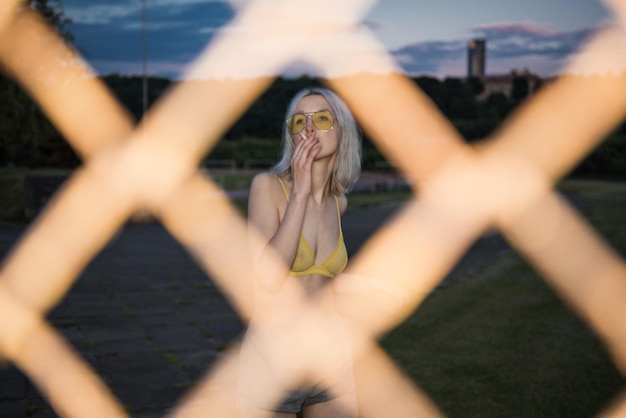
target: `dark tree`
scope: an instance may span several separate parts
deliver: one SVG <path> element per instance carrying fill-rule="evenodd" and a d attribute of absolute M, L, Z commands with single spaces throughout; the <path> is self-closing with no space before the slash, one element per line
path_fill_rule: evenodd
<path fill-rule="evenodd" d="M 512 110 L 513 106 L 508 98 L 502 93 L 494 93 L 489 95 L 485 103 L 484 102 L 486 117 L 489 119 L 501 120 L 505 118 L 509 113 Z"/>
<path fill-rule="evenodd" d="M 102 79 L 121 104 L 133 114 L 135 120 L 140 120 L 143 115 L 143 79 L 138 76 L 125 76 L 117 74 L 110 74 L 102 78 Z M 167 90 L 172 82 L 168 79 L 157 77 L 148 77 L 148 108 Z"/>
<path fill-rule="evenodd" d="M 414 81 L 430 98 L 442 111 L 445 108 L 446 98 L 447 97 L 446 90 L 443 84 L 439 79 L 432 77 L 424 76 L 420 76 L 422 77 L 415 78 Z"/>
<path fill-rule="evenodd" d="M 471 77 L 466 80 L 466 83 L 473 93 L 475 97 L 476 96 L 480 95 L 484 90 L 484 84 L 480 78 L 478 77 Z"/>
<path fill-rule="evenodd" d="M 26 2 L 29 7 L 39 12 L 56 30 L 63 38 L 70 42 L 74 39 L 72 34 L 69 30 L 69 25 L 73 22 L 65 16 L 62 0 L 30 0 Z"/>
<path fill-rule="evenodd" d="M 237 140 L 245 137 L 266 138 L 280 138 L 287 106 L 289 102 L 296 93 L 304 88 L 321 85 L 317 79 L 302 77 L 297 79 L 286 79 L 280 78 L 276 80 L 268 90 L 264 92 L 242 116 L 229 130 L 225 135 L 226 139 Z"/>
<path fill-rule="evenodd" d="M 478 113 L 478 106 L 473 88 L 464 80 L 459 78 L 446 78 L 443 83 L 445 90 L 446 97 L 445 104 L 443 111 L 450 119 L 464 119 L 475 118 Z"/>
<path fill-rule="evenodd" d="M 527 77 L 515 77 L 512 82 L 512 86 L 511 97 L 514 101 L 519 102 L 525 99 L 529 94 L 529 81 Z"/>
<path fill-rule="evenodd" d="M 42 165 L 47 166 L 71 166 L 76 165 L 78 161 L 77 157 L 58 132 L 41 111 L 36 103 L 10 78 L 0 75 L 0 165 L 8 164 L 30 166 Z M 72 22 L 65 16 L 61 0 L 29 0 L 22 5 L 37 11 L 55 28 L 66 41 L 70 42 L 73 38 L 67 26 Z"/>

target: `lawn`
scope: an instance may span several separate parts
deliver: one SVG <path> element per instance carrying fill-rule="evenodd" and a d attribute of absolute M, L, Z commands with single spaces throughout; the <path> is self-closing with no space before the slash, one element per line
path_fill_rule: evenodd
<path fill-rule="evenodd" d="M 25 217 L 24 177 L 28 176 L 36 176 L 67 177 L 71 172 L 71 170 L 55 169 L 39 169 L 17 168 L 0 168 L 0 222 L 5 222 L 24 223 Z"/>
<path fill-rule="evenodd" d="M 72 173 L 68 170 L 11 168 L 0 169 L 0 222 L 6 222 L 21 223 L 25 222 L 24 195 L 24 177 L 29 176 L 53 176 L 66 177 Z M 224 172 L 216 171 L 210 173 L 210 178 L 224 190 L 235 190 L 248 189 L 254 174 L 249 172 Z M 354 193 L 349 196 L 349 203 L 350 207 L 374 205 L 390 201 L 401 201 L 406 199 L 411 195 L 407 192 L 391 192 L 389 193 Z M 233 202 L 236 207 L 245 215 L 247 208 L 247 199 L 240 199 Z"/>
<path fill-rule="evenodd" d="M 431 294 L 407 320 L 384 338 L 382 344 L 403 368 L 440 407 L 447 416 L 468 418 L 503 417 L 592 417 L 617 394 L 624 382 L 594 333 L 571 312 L 523 259 L 512 251 L 473 275 L 473 279 L 456 282 Z M 588 218 L 622 255 L 626 253 L 626 224 L 625 220 L 626 184 L 573 181 L 562 184 L 561 189 L 573 197 Z"/>
<path fill-rule="evenodd" d="M 604 349 L 592 332 L 568 310 L 536 274 L 516 255 L 512 254 L 482 271 L 478 278 L 454 284 L 431 295 L 413 315 L 384 339 L 383 345 L 403 368 L 431 397 L 449 417 L 569 417 L 592 417 L 618 390 L 623 382 Z"/>
<path fill-rule="evenodd" d="M 24 178 L 28 176 L 66 177 L 72 173 L 72 170 L 49 169 L 7 168 L 0 168 L 0 222 L 6 222 L 21 223 L 25 222 Z M 254 174 L 246 173 L 218 173 L 210 175 L 212 179 L 225 190 L 244 189 L 248 188 Z M 242 209 L 246 206 L 247 202 L 240 202 L 236 204 Z"/>

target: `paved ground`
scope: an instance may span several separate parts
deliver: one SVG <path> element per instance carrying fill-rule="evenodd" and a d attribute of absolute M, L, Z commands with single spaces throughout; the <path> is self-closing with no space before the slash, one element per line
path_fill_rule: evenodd
<path fill-rule="evenodd" d="M 206 370 L 223 348 L 239 336 L 243 330 L 242 324 L 210 280 L 200 271 L 182 248 L 157 224 L 127 225 L 121 232 L 89 266 L 61 304 L 50 314 L 49 319 L 103 378 L 135 418 L 161 417 L 176 401 Z M 0 368 L 0 418 L 27 417 L 48 418 L 57 416 L 24 376 L 10 364 Z M 388 204 L 377 207 L 349 209 L 344 218 L 344 231 L 349 252 L 354 253 L 373 231 L 398 209 L 398 205 Z M 459 279 L 508 249 L 498 236 L 479 241 L 451 273 L 448 280 Z M 0 224 L 0 254 L 1 258 L 23 231 L 22 227 Z"/>

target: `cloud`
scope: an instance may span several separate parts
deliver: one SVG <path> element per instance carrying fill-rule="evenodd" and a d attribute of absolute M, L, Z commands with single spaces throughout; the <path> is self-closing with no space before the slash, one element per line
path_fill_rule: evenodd
<path fill-rule="evenodd" d="M 513 35 L 519 34 L 535 36 L 551 36 L 556 34 L 556 31 L 548 27 L 539 27 L 532 22 L 499 22 L 501 23 L 484 24 L 475 26 L 471 29 L 474 33 L 491 35 L 493 38 L 500 36 L 507 37 Z"/>
<path fill-rule="evenodd" d="M 104 25 L 109 24 L 117 19 L 129 17 L 139 13 L 141 9 L 140 3 L 135 1 L 124 4 L 110 5 L 109 2 L 102 2 L 102 4 L 96 4 L 99 2 L 95 1 L 88 6 L 84 7 L 68 5 L 65 8 L 65 13 L 75 24 L 92 25 Z"/>
<path fill-rule="evenodd" d="M 143 64 L 141 60 L 127 61 L 118 61 L 98 60 L 90 63 L 91 67 L 98 73 L 104 75 L 116 73 L 126 75 L 132 74 L 137 75 L 143 73 Z M 173 79 L 177 79 L 183 74 L 187 64 L 175 61 L 149 61 L 147 68 L 148 75 L 158 76 Z"/>
<path fill-rule="evenodd" d="M 91 63 L 102 75 L 114 67 L 112 63 L 120 64 L 120 73 L 131 74 L 136 73 L 136 61 L 142 58 L 142 29 L 141 2 L 137 0 L 119 0 L 114 7 L 104 0 L 91 0 L 86 6 L 84 0 L 65 0 L 66 13 L 75 23 L 69 27 L 75 38 L 75 44 L 86 60 Z M 171 75 L 174 64 L 162 64 L 177 62 L 181 68 L 197 56 L 220 28 L 233 18 L 234 11 L 228 2 L 204 0 L 149 0 L 147 4 L 146 34 L 147 54 L 148 61 L 162 63 L 154 67 L 157 72 L 162 71 L 164 75 Z M 121 64 L 128 61 L 128 65 Z"/>
<path fill-rule="evenodd" d="M 405 71 L 411 75 L 424 74 L 431 74 L 435 75 L 452 74 L 459 76 L 465 75 L 467 55 L 466 49 L 467 41 L 471 38 L 484 38 L 487 44 L 487 72 L 492 74 L 510 71 L 517 62 L 517 67 L 525 67 L 544 76 L 552 75 L 558 71 L 565 60 L 579 49 L 581 45 L 596 29 L 588 28 L 567 32 L 560 32 L 547 27 L 541 27 L 529 22 L 505 22 L 476 26 L 471 29 L 468 39 L 448 41 L 431 41 L 415 43 L 393 51 L 393 55 Z"/>
<path fill-rule="evenodd" d="M 587 37 L 595 31 L 592 27 L 568 32 L 558 32 L 550 28 L 540 27 L 528 22 L 518 23 L 499 23 L 487 25 L 482 25 L 472 28 L 472 33 L 477 37 L 481 37 L 487 39 L 487 54 L 489 58 L 497 58 L 526 57 L 539 55 L 548 56 L 553 59 L 563 59 L 578 50 L 581 45 Z"/>
<path fill-rule="evenodd" d="M 173 29 L 188 27 L 188 23 L 183 21 L 150 21 L 146 23 L 146 31 L 159 31 Z M 124 30 L 135 31 L 140 31 L 143 26 L 142 22 L 133 21 L 120 25 L 120 28 Z"/>
<path fill-rule="evenodd" d="M 64 0 L 65 13 L 75 24 L 92 25 L 111 25 L 116 26 L 129 20 L 140 21 L 142 11 L 141 2 L 137 0 L 118 0 L 114 6 L 108 0 L 92 0 L 87 4 L 80 0 Z M 176 16 L 196 17 L 185 22 L 191 24 L 196 24 L 198 15 L 188 12 L 202 10 L 229 10 L 231 16 L 232 8 L 227 0 L 146 0 L 146 14 L 149 21 L 155 18 L 164 20 Z"/>
<path fill-rule="evenodd" d="M 229 4 L 228 0 L 150 0 L 150 5 L 170 7 L 174 6 L 187 5 L 193 5 L 211 3 L 220 3 Z"/>
<path fill-rule="evenodd" d="M 461 41 L 429 41 L 412 44 L 391 52 L 399 64 L 407 73 L 412 75 L 425 74 L 438 74 L 441 67 L 462 59 L 465 53 L 465 42 Z"/>

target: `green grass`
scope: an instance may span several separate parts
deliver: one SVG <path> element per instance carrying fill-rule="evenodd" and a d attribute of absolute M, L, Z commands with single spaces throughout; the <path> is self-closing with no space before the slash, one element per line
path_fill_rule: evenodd
<path fill-rule="evenodd" d="M 0 173 L 0 222 L 6 222 L 21 223 L 25 222 L 24 197 L 23 185 L 25 176 L 29 175 L 64 176 L 71 174 L 71 170 L 47 169 L 9 168 L 1 168 Z M 410 192 L 392 192 L 388 193 L 354 193 L 349 195 L 349 206 L 355 207 L 376 205 L 391 201 L 404 201 L 410 197 Z M 221 187 L 226 190 L 248 189 L 255 174 L 249 173 L 211 173 L 211 178 Z M 240 199 L 233 202 L 244 216 L 247 211 L 247 200 Z"/>
<path fill-rule="evenodd" d="M 71 174 L 72 170 L 54 169 L 32 169 L 20 167 L 12 168 L 0 168 L 0 222 L 4 222 L 21 223 L 25 222 L 24 179 L 27 175 L 34 176 L 60 176 L 64 177 Z M 227 173 L 219 174 L 212 174 L 213 180 L 225 190 L 244 189 L 248 189 L 254 174 L 244 173 Z M 247 206 L 247 202 L 238 202 L 241 208 Z"/>
<path fill-rule="evenodd" d="M 516 256 L 500 262 L 502 268 L 486 273 L 480 278 L 458 283 L 431 295 L 411 317 L 383 340 L 383 345 L 402 367 L 439 406 L 448 417 L 569 417 L 591 417 L 615 394 L 623 382 L 603 347 L 588 328 L 568 310 L 536 274 Z"/>
<path fill-rule="evenodd" d="M 175 353 L 174 353 L 166 351 L 165 352 L 161 352 L 162 355 L 167 362 L 171 365 L 175 367 L 179 365 L 181 361 L 180 357 Z"/>
<path fill-rule="evenodd" d="M 27 404 L 25 408 L 24 409 L 24 413 L 26 417 L 30 417 L 39 412 L 40 411 L 44 410 L 46 408 L 42 405 L 36 404 Z"/>
<path fill-rule="evenodd" d="M 619 392 L 624 382 L 598 338 L 559 298 L 521 257 L 512 253 L 481 270 L 470 280 L 456 282 L 430 295 L 408 319 L 384 338 L 382 344 L 405 371 L 437 403 L 447 417 L 481 418 L 488 417 L 593 417 Z M 585 215 L 601 234 L 622 254 L 626 253 L 626 225 L 625 218 L 626 184 L 569 181 L 561 185 L 561 189 L 575 195 L 586 206 Z"/>
<path fill-rule="evenodd" d="M 580 199 L 590 204 L 586 214 L 589 221 L 595 227 L 598 232 L 623 254 L 626 253 L 626 219 L 626 182 L 615 182 L 587 180 L 569 180 L 560 185 L 561 190 L 572 193 Z"/>
<path fill-rule="evenodd" d="M 0 221 L 11 222 L 23 222 L 25 218 L 23 186 L 23 176 L 13 175 L 8 176 L 0 176 Z"/>
<path fill-rule="evenodd" d="M 412 194 L 407 191 L 396 191 L 392 192 L 364 193 L 352 193 L 348 195 L 348 207 L 361 207 L 374 206 L 390 202 L 401 202 L 409 199 Z"/>
<path fill-rule="evenodd" d="M 33 169 L 18 167 L 14 167 L 8 168 L 4 167 L 0 169 L 0 222 L 6 222 L 21 223 L 25 221 L 25 213 L 24 188 L 23 190 L 24 179 L 27 175 L 36 176 L 66 176 L 70 174 L 72 170 L 64 169 Z"/>
<path fill-rule="evenodd" d="M 219 186 L 225 190 L 229 190 L 248 189 L 255 174 L 243 173 L 212 173 L 211 177 Z"/>

